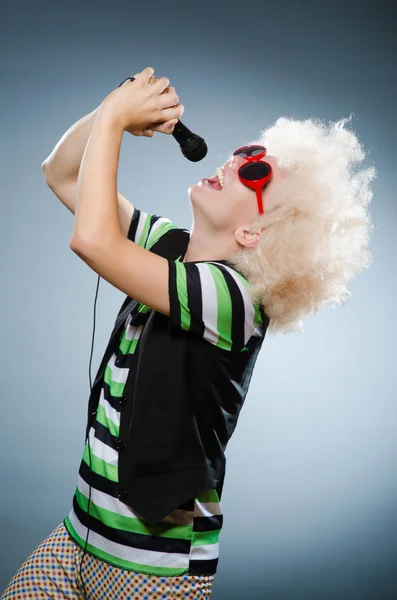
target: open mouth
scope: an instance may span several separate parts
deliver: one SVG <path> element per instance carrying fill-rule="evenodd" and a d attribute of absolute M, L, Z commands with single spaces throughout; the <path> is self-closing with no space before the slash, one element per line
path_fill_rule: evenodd
<path fill-rule="evenodd" d="M 207 186 L 217 190 L 221 190 L 222 188 L 222 187 L 218 179 L 217 178 L 209 179 L 205 178 L 203 181 L 206 186 L 207 184 Z"/>
<path fill-rule="evenodd" d="M 221 168 L 217 168 L 217 174 L 215 177 L 211 178 L 204 178 L 203 180 L 205 185 L 207 185 L 212 188 L 218 190 L 222 190 L 224 186 L 224 176 L 223 169 Z"/>

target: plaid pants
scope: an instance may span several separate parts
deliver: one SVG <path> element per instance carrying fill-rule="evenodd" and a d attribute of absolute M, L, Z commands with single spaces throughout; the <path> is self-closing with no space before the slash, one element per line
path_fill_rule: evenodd
<path fill-rule="evenodd" d="M 70 537 L 62 522 L 30 555 L 17 571 L 1 596 L 1 600 L 30 599 L 36 600 L 55 599 L 85 600 L 79 572 L 83 551 Z M 81 571 L 87 600 L 174 600 L 191 599 L 210 600 L 214 575 L 187 575 L 166 577 L 135 572 L 116 567 L 98 559 L 86 552 Z"/>

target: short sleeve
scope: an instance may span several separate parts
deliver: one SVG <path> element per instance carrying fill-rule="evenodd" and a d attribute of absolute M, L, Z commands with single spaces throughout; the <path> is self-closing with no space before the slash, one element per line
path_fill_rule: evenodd
<path fill-rule="evenodd" d="M 179 230 L 184 232 L 188 231 L 180 228 L 173 223 L 168 218 L 145 212 L 134 207 L 134 211 L 128 233 L 128 239 L 142 247 L 149 250 L 166 234 L 172 230 Z"/>
<path fill-rule="evenodd" d="M 263 337 L 261 326 L 263 322 L 261 313 L 252 300 L 248 290 L 248 282 L 235 270 L 227 265 L 215 262 L 181 262 L 177 260 L 169 260 L 170 327 L 190 332 L 225 350 L 234 351 L 248 350 L 247 344 L 254 339 Z"/>

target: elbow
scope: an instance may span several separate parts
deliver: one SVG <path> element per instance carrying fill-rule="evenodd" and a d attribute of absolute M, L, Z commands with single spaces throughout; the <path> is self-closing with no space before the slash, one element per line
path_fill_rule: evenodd
<path fill-rule="evenodd" d="M 92 248 L 85 243 L 73 236 L 70 241 L 69 246 L 72 252 L 76 255 L 82 260 L 88 264 L 91 258 L 92 252 Z"/>
<path fill-rule="evenodd" d="M 90 238 L 83 237 L 75 232 L 73 234 L 69 244 L 70 249 L 81 258 L 88 258 L 100 255 L 103 249 L 103 245 L 94 240 Z"/>
<path fill-rule="evenodd" d="M 45 180 L 47 184 L 50 188 L 52 180 L 49 165 L 48 159 L 46 159 L 41 165 L 41 169 L 44 175 Z"/>
<path fill-rule="evenodd" d="M 84 256 L 87 252 L 87 242 L 84 242 L 80 237 L 75 234 L 73 234 L 69 244 L 70 249 L 75 253 L 80 256 Z"/>
<path fill-rule="evenodd" d="M 44 160 L 41 165 L 41 169 L 44 174 L 47 175 L 49 168 L 49 162 L 48 158 Z"/>

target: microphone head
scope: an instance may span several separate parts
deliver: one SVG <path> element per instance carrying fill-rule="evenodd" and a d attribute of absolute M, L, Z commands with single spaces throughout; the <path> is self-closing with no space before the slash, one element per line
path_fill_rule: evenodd
<path fill-rule="evenodd" d="M 180 143 L 180 147 L 183 154 L 187 159 L 193 162 L 197 162 L 203 159 L 207 155 L 208 149 L 206 143 L 203 138 L 202 138 L 196 134 L 193 134 L 184 141 Z"/>

